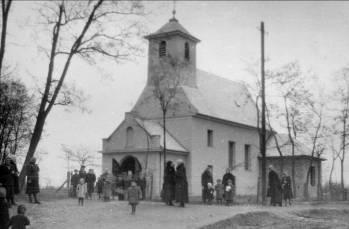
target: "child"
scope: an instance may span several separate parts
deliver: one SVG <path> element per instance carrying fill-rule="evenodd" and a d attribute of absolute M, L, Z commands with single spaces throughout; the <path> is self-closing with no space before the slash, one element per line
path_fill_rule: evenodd
<path fill-rule="evenodd" d="M 134 215 L 136 211 L 136 206 L 139 202 L 139 200 L 141 196 L 142 193 L 140 187 L 138 186 L 137 185 L 135 181 L 132 181 L 130 186 L 127 191 L 129 204 L 131 205 L 132 209 L 132 210 L 131 214 Z"/>
<path fill-rule="evenodd" d="M 9 221 L 9 207 L 5 199 L 6 197 L 6 190 L 5 188 L 1 186 L 1 182 L 0 185 L 0 228 L 7 228 Z"/>
<path fill-rule="evenodd" d="M 227 186 L 225 188 L 224 197 L 225 195 L 226 205 L 228 206 L 232 205 L 233 201 L 234 193 L 234 187 L 232 183 L 232 180 L 230 179 L 229 178 Z"/>
<path fill-rule="evenodd" d="M 214 200 L 214 191 L 213 184 L 209 182 L 207 186 L 208 190 L 207 191 L 207 196 L 208 204 L 211 205 L 212 203 L 213 198 Z"/>
<path fill-rule="evenodd" d="M 17 229 L 25 229 L 27 225 L 30 225 L 30 221 L 29 220 L 25 215 L 26 209 L 24 205 L 19 205 L 17 211 L 18 214 L 15 216 L 11 217 L 9 224 L 10 227 L 8 228 Z"/>
<path fill-rule="evenodd" d="M 223 186 L 222 181 L 221 179 L 217 179 L 217 184 L 215 185 L 216 199 L 217 204 L 221 205 L 222 203 L 224 192 L 224 184 Z"/>
<path fill-rule="evenodd" d="M 84 183 L 84 178 L 82 178 L 79 180 L 80 182 L 77 186 L 77 190 L 78 204 L 82 206 L 83 206 L 84 202 L 84 199 L 86 195 L 87 191 L 87 186 L 85 182 Z"/>

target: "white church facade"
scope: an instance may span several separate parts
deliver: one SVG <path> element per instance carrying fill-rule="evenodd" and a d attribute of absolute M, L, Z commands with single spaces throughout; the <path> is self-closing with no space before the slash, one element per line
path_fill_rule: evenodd
<path fill-rule="evenodd" d="M 158 197 L 161 190 L 163 171 L 163 147 L 162 114 L 159 102 L 154 96 L 152 81 L 161 58 L 165 56 L 172 56 L 186 63 L 182 70 L 185 76 L 181 81 L 175 98 L 177 106 L 167 111 L 166 125 L 167 129 L 166 136 L 167 160 L 183 159 L 186 167 L 189 190 L 189 196 L 201 196 L 201 174 L 208 165 L 212 165 L 214 180 L 222 177 L 228 167 L 233 169 L 232 173 L 236 176 L 236 195 L 257 195 L 259 171 L 259 137 L 257 127 L 257 114 L 255 103 L 244 85 L 206 72 L 196 68 L 196 46 L 199 40 L 188 32 L 177 20 L 173 18 L 157 31 L 145 37 L 149 42 L 148 65 L 148 77 L 147 84 L 132 110 L 126 113 L 123 121 L 108 138 L 103 139 L 102 156 L 102 165 L 103 169 L 113 170 L 113 164 L 121 168 L 121 172 L 131 171 L 135 173 L 150 172 L 153 176 L 151 196 Z"/>

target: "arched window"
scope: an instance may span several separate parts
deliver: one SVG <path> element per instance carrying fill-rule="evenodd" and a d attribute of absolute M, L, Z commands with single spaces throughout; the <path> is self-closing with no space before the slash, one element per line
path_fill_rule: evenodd
<path fill-rule="evenodd" d="M 188 60 L 190 59 L 190 55 L 189 44 L 187 41 L 185 44 L 185 54 L 184 52 L 185 56 L 185 59 Z"/>
<path fill-rule="evenodd" d="M 128 127 L 126 130 L 126 147 L 131 147 L 133 146 L 134 132 L 132 127 Z"/>
<path fill-rule="evenodd" d="M 159 57 L 167 56 L 166 55 L 166 41 L 161 41 L 159 47 Z"/>

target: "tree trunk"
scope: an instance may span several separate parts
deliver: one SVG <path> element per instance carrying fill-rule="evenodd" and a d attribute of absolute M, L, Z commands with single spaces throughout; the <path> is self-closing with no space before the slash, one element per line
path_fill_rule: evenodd
<path fill-rule="evenodd" d="M 0 80 L 1 82 L 2 72 L 3 61 L 4 57 L 6 44 L 7 28 L 8 17 L 10 8 L 11 6 L 12 0 L 8 0 L 6 5 L 6 1 L 5 0 L 1 0 L 2 14 L 2 26 L 1 37 L 0 56 Z"/>
<path fill-rule="evenodd" d="M 167 151 L 166 146 L 166 111 L 164 108 L 163 113 L 163 156 L 164 166 L 163 171 L 164 169 L 163 178 L 165 179 L 166 162 L 166 152 L 167 154 L 166 149 Z"/>
<path fill-rule="evenodd" d="M 34 155 L 39 142 L 41 138 L 42 133 L 45 122 L 47 116 L 45 114 L 41 113 L 39 113 L 37 117 L 37 119 L 34 130 L 33 135 L 31 139 L 28 151 L 21 171 L 19 177 L 19 182 L 20 190 L 22 190 L 24 186 L 26 173 L 26 167 L 28 164 L 30 160 Z"/>

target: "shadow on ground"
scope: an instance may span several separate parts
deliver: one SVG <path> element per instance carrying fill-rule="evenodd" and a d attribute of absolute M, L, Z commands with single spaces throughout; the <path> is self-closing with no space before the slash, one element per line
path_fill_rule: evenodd
<path fill-rule="evenodd" d="M 265 229 L 269 228 L 278 229 L 323 229 L 338 228 L 340 229 L 349 228 L 349 210 L 341 209 L 342 210 L 334 209 L 311 209 L 302 211 L 292 212 L 285 214 L 280 214 L 272 212 L 264 211 L 253 212 L 238 214 L 233 217 L 199 228 L 202 229 L 253 229 L 258 228 Z"/>

